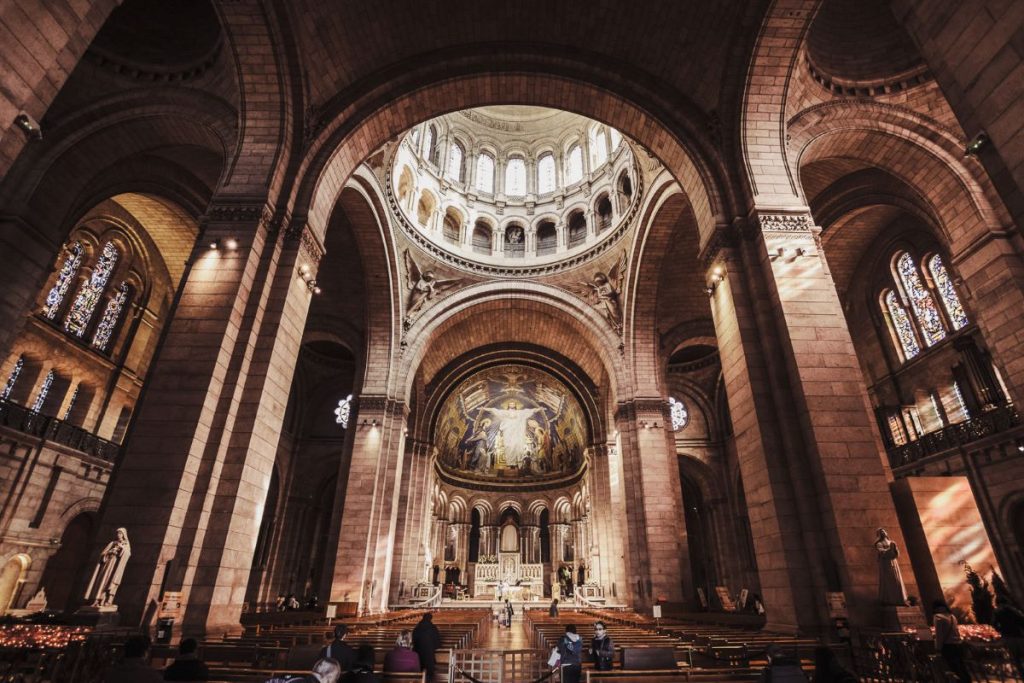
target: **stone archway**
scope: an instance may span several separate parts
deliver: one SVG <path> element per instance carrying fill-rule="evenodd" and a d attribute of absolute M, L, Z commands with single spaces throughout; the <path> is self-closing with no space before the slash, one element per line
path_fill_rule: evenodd
<path fill-rule="evenodd" d="M 0 570 L 0 614 L 6 614 L 15 604 L 19 600 L 27 571 L 32 561 L 28 555 L 22 553 L 14 556 L 7 561 Z"/>

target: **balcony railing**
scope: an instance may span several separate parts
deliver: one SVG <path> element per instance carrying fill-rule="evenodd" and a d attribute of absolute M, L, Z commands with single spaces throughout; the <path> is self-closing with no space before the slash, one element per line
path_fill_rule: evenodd
<path fill-rule="evenodd" d="M 1007 405 L 989 410 L 967 421 L 950 425 L 940 430 L 926 434 L 916 440 L 901 446 L 889 447 L 888 452 L 893 469 L 906 466 L 928 457 L 942 454 L 1001 433 L 1022 425 L 1021 417 L 1015 406 Z"/>
<path fill-rule="evenodd" d="M 100 438 L 85 430 L 54 417 L 46 416 L 9 401 L 0 401 L 0 425 L 48 441 L 63 445 L 109 462 L 114 463 L 121 447 L 110 441 Z"/>

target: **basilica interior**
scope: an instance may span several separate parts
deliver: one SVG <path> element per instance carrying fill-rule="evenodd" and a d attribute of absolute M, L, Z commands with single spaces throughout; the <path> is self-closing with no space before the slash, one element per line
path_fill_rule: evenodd
<path fill-rule="evenodd" d="M 232 635 L 289 599 L 327 619 L 379 619 L 408 610 L 484 609 L 503 600 L 545 613 L 554 598 L 569 608 L 685 619 L 746 617 L 764 631 L 829 641 L 929 624 L 935 600 L 945 600 L 963 623 L 983 623 L 970 574 L 1024 601 L 1024 322 L 1024 107 L 1023 4 L 978 0 L 602 3 L 368 3 L 260 0 L 64 0 L 17 3 L 0 13 L 0 613 L 16 619 L 44 609 L 70 622 L 152 631 L 163 617 L 174 617 L 174 638 Z"/>

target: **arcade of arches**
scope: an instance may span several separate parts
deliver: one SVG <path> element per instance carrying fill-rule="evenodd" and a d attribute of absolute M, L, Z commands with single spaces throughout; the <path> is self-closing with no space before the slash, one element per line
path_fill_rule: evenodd
<path fill-rule="evenodd" d="M 681 613 L 720 608 L 716 588 L 761 595 L 770 628 L 816 634 L 829 630 L 828 593 L 843 592 L 853 628 L 882 626 L 875 530 L 889 530 L 909 595 L 965 607 L 964 564 L 1001 573 L 1013 590 L 1024 591 L 1024 429 L 1016 406 L 1024 397 L 1024 257 L 1022 3 L 939 0 L 667 3 L 644 12 L 631 4 L 458 2 L 437 14 L 430 3 L 243 0 L 22 2 L 0 13 L 0 493 L 0 610 L 21 611 L 42 588 L 52 609 L 76 610 L 99 552 L 122 526 L 132 547 L 115 600 L 122 625 L 151 624 L 162 593 L 181 593 L 183 630 L 196 634 L 235 631 L 241 615 L 291 593 L 349 612 L 376 613 L 442 592 L 444 600 L 490 598 L 503 582 L 519 600 L 562 598 L 645 609 L 658 601 Z"/>

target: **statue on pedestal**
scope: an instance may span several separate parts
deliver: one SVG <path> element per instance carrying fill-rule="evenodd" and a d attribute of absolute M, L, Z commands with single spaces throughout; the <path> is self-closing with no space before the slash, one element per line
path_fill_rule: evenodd
<path fill-rule="evenodd" d="M 907 606 L 907 595 L 897 559 L 899 555 L 898 547 L 888 536 L 884 528 L 879 528 L 874 546 L 877 553 L 877 558 L 879 569 L 879 602 L 884 606 Z"/>
<path fill-rule="evenodd" d="M 114 598 L 122 579 L 125 567 L 131 553 L 127 532 L 125 528 L 117 528 L 115 539 L 108 543 L 101 554 L 99 562 L 94 571 L 85 595 L 85 600 L 95 607 L 115 607 Z"/>

